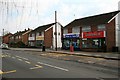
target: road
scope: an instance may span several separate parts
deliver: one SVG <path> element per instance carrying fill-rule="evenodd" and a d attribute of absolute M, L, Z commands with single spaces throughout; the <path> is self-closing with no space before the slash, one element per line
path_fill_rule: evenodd
<path fill-rule="evenodd" d="M 0 74 L 5 78 L 96 78 L 94 79 L 100 80 L 104 78 L 118 78 L 118 75 L 113 73 L 117 71 L 115 70 L 110 70 L 104 67 L 92 65 L 88 64 L 80 63 L 69 61 L 62 60 L 51 58 L 41 56 L 30 54 L 28 53 L 32 53 L 34 52 L 25 51 L 21 51 L 7 50 L 3 50 L 2 53 L 1 58 L 2 56 L 2 70 L 0 70 Z"/>

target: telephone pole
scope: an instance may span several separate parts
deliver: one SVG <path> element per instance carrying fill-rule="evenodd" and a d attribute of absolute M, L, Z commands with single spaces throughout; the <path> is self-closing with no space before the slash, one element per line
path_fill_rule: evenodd
<path fill-rule="evenodd" d="M 57 11 L 55 11 L 55 46 L 56 44 L 55 49 L 57 52 Z"/>
<path fill-rule="evenodd" d="M 3 31 L 3 37 L 2 38 L 3 42 L 1 43 L 4 43 L 4 28 Z"/>

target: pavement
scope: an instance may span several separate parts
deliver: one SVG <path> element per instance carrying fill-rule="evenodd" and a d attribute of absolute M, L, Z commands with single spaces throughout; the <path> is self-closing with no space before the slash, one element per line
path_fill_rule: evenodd
<path fill-rule="evenodd" d="M 59 53 L 64 54 L 72 55 L 81 56 L 91 57 L 98 58 L 102 58 L 112 60 L 120 60 L 120 52 L 89 52 L 77 51 L 71 52 L 68 50 L 62 50 L 58 49 L 57 51 L 50 49 L 46 49 L 45 53 L 46 52 L 53 53 L 57 53 L 61 54 Z M 30 51 L 41 52 L 42 50 L 43 49 L 35 48 L 9 48 L 12 50 L 17 50 Z"/>

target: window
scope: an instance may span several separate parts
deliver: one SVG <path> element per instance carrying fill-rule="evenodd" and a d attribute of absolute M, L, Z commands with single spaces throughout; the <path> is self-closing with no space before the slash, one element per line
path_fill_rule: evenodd
<path fill-rule="evenodd" d="M 98 39 L 83 39 L 82 42 L 82 48 L 98 48 Z"/>
<path fill-rule="evenodd" d="M 90 32 L 91 31 L 91 27 L 89 26 L 85 27 L 82 27 L 82 32 Z"/>
<path fill-rule="evenodd" d="M 19 36 L 19 40 L 21 37 L 22 36 Z"/>
<path fill-rule="evenodd" d="M 14 37 L 11 38 L 14 39 Z"/>
<path fill-rule="evenodd" d="M 101 31 L 105 30 L 105 25 L 103 23 L 102 25 L 98 25 L 98 31 L 100 31 L 103 30 Z"/>
<path fill-rule="evenodd" d="M 39 36 L 39 32 L 38 33 L 37 31 L 36 36 Z"/>
<path fill-rule="evenodd" d="M 63 30 L 63 34 L 68 34 L 68 29 L 67 28 Z"/>
<path fill-rule="evenodd" d="M 80 33 L 80 27 L 76 26 L 78 27 L 73 27 L 72 30 L 73 33 Z"/>
<path fill-rule="evenodd" d="M 16 39 L 18 39 L 18 36 L 16 36 Z"/>
<path fill-rule="evenodd" d="M 32 36 L 33 37 L 36 35 L 33 33 Z"/>

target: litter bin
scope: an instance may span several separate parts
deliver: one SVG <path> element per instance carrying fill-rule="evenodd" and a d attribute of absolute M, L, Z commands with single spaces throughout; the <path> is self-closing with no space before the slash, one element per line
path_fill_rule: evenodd
<path fill-rule="evenodd" d="M 112 52 L 118 52 L 118 47 L 114 47 L 116 46 L 112 47 Z"/>
<path fill-rule="evenodd" d="M 45 46 L 43 46 L 42 49 L 42 51 L 45 51 Z"/>

